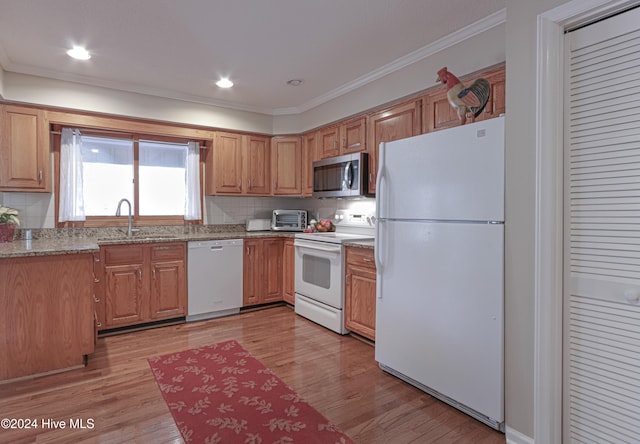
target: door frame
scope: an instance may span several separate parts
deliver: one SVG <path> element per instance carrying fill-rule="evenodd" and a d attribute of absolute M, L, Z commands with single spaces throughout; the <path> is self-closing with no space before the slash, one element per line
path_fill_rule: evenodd
<path fill-rule="evenodd" d="M 638 1 L 620 0 L 572 0 L 537 16 L 536 125 L 535 256 L 534 268 L 534 438 L 537 443 L 562 442 L 562 422 L 563 266 L 563 205 L 564 187 L 563 183 L 564 129 L 564 33 L 566 29 L 578 26 L 627 8 Z"/>

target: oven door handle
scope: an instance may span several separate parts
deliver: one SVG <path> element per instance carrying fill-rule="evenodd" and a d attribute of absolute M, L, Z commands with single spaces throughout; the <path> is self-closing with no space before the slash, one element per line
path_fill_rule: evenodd
<path fill-rule="evenodd" d="M 294 244 L 295 247 L 303 248 L 309 250 L 313 250 L 338 254 L 341 253 L 342 249 L 340 245 L 330 245 L 319 242 L 308 241 L 297 239 L 295 239 Z"/>

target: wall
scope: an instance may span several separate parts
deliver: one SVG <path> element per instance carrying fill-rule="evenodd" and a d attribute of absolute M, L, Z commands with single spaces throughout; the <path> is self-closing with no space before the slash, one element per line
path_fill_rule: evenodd
<path fill-rule="evenodd" d="M 216 107 L 208 105 L 110 89 L 10 72 L 4 72 L 4 96 L 6 100 L 53 106 L 77 110 L 96 111 L 109 114 L 128 116 L 164 121 L 224 128 L 252 132 L 272 134 L 272 117 L 268 115 Z"/>
<path fill-rule="evenodd" d="M 297 116 L 274 116 L 274 133 L 290 133 L 300 132 L 332 122 L 421 91 L 436 85 L 436 72 L 446 65 L 455 74 L 461 76 L 505 61 L 505 25 L 502 24 L 479 34 L 395 72 L 389 74 L 360 88 L 316 107 Z"/>
<path fill-rule="evenodd" d="M 3 98 L 4 96 L 4 77 L 5 73 L 3 69 L 0 66 L 0 98 Z"/>
<path fill-rule="evenodd" d="M 506 70 L 507 74 L 506 97 L 508 113 L 506 119 L 506 193 L 505 270 L 506 366 L 506 409 L 507 426 L 529 437 L 534 437 L 534 295 L 534 279 L 536 172 L 536 59 L 537 15 L 568 2 L 563 0 L 539 0 L 535 2 L 527 2 L 520 0 L 507 0 L 506 47 Z"/>

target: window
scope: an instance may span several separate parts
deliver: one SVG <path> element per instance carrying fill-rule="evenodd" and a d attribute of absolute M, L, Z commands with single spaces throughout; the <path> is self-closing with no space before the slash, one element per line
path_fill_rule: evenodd
<path fill-rule="evenodd" d="M 85 219 L 85 226 L 112 225 L 119 224 L 115 216 L 117 204 L 121 199 L 126 198 L 131 202 L 134 221 L 141 225 L 148 224 L 182 223 L 186 219 L 194 219 L 191 214 L 185 218 L 185 209 L 190 207 L 186 204 L 189 199 L 200 201 L 200 167 L 199 158 L 195 163 L 198 174 L 189 173 L 186 168 L 193 168 L 194 163 L 189 161 L 189 153 L 199 154 L 198 145 L 182 140 L 138 138 L 133 135 L 104 135 L 88 130 L 80 132 L 80 160 L 82 167 L 82 191 Z M 187 186 L 187 181 L 197 181 L 197 185 Z M 194 187 L 197 192 L 193 194 Z"/>

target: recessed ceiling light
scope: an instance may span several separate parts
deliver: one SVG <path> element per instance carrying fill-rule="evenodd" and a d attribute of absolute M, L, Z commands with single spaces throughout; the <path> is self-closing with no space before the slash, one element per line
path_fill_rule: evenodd
<path fill-rule="evenodd" d="M 71 57 L 75 59 L 82 60 L 87 60 L 91 58 L 90 54 L 85 48 L 77 46 L 74 46 L 73 48 L 67 51 L 67 54 Z"/>
<path fill-rule="evenodd" d="M 288 80 L 286 83 L 291 86 L 298 86 L 302 84 L 303 82 L 303 80 L 299 79 L 290 79 L 292 80 Z"/>
<path fill-rule="evenodd" d="M 223 78 L 216 82 L 216 85 L 221 88 L 229 88 L 233 86 L 235 84 L 227 78 Z"/>

